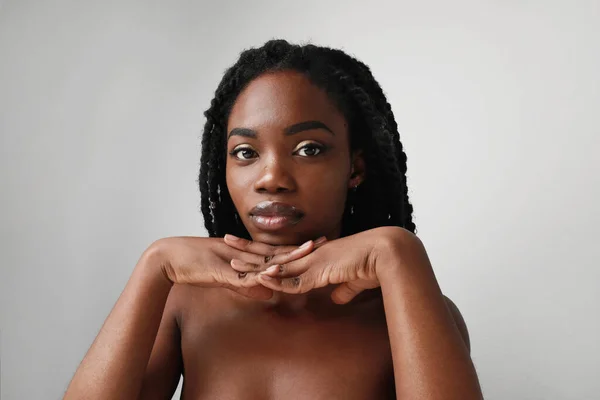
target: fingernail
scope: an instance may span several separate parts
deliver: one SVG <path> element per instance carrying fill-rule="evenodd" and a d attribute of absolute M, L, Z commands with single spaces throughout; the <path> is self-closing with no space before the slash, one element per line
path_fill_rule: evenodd
<path fill-rule="evenodd" d="M 316 245 L 320 244 L 326 241 L 328 239 L 324 236 L 323 236 L 319 238 L 314 242 L 315 244 Z"/>
<path fill-rule="evenodd" d="M 299 250 L 302 249 L 302 250 L 307 248 L 310 244 L 311 242 L 310 240 L 300 246 L 299 249 Z"/>
<path fill-rule="evenodd" d="M 226 234 L 224 238 L 224 239 L 232 241 L 236 241 L 240 239 L 239 238 L 235 236 L 230 234 Z"/>

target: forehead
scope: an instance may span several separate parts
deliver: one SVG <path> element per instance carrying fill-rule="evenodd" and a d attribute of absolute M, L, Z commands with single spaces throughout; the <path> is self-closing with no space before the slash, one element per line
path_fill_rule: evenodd
<path fill-rule="evenodd" d="M 306 77 L 300 73 L 292 71 L 279 71 L 264 74 L 253 80 L 240 94 L 233 105 L 228 121 L 228 131 L 236 127 L 241 127 L 258 129 L 262 127 L 279 127 L 283 129 L 290 125 L 304 121 L 315 120 L 323 122 L 329 126 L 335 133 L 341 133 L 347 130 L 345 118 L 323 90 L 316 86 Z"/>

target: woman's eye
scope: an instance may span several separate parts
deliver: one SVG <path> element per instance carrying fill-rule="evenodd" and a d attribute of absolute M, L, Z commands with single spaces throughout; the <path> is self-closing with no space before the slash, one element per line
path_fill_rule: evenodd
<path fill-rule="evenodd" d="M 302 146 L 296 153 L 299 155 L 306 157 L 312 157 L 317 155 L 321 153 L 322 151 L 322 147 L 317 145 L 311 144 L 307 144 L 309 145 Z"/>
<path fill-rule="evenodd" d="M 234 149 L 230 154 L 236 158 L 240 160 L 249 160 L 255 157 L 256 153 L 255 151 L 249 148 L 241 148 L 237 149 Z"/>

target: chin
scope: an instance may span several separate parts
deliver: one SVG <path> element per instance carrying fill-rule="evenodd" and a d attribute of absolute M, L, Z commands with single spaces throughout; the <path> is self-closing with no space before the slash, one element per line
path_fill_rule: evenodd
<path fill-rule="evenodd" d="M 299 245 L 310 239 L 303 240 L 300 235 L 296 234 L 285 233 L 267 232 L 254 232 L 250 234 L 253 241 L 258 241 L 266 244 L 275 245 Z"/>

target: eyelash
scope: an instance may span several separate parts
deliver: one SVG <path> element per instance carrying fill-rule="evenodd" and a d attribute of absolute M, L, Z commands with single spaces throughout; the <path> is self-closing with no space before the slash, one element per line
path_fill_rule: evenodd
<path fill-rule="evenodd" d="M 315 143 L 311 143 L 303 146 L 297 150 L 294 154 L 299 152 L 304 149 L 304 150 L 308 148 L 318 150 L 317 154 L 301 156 L 306 158 L 307 157 L 312 158 L 323 154 L 327 149 L 325 146 L 316 144 Z M 256 155 L 256 151 L 248 147 L 238 147 L 229 152 L 230 155 L 241 161 L 248 161 L 253 158 L 241 158 L 237 157 L 238 153 L 245 151 L 250 151 Z"/>

